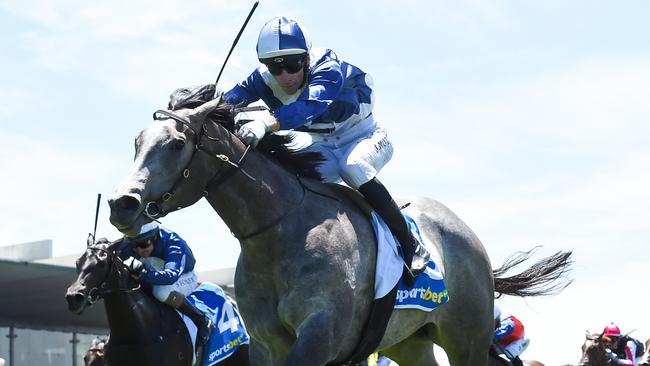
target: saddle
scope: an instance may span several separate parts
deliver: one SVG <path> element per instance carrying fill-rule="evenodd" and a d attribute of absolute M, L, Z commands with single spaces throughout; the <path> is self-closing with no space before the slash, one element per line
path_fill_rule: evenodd
<path fill-rule="evenodd" d="M 370 220 L 373 209 L 369 203 L 365 199 L 361 193 L 354 189 L 344 185 L 335 183 L 322 183 L 326 186 L 338 193 L 347 198 L 366 215 L 366 217 Z"/>

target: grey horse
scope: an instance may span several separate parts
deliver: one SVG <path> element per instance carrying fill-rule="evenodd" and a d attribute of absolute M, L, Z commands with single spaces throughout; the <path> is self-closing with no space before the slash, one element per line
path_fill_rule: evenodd
<path fill-rule="evenodd" d="M 204 196 L 239 241 L 241 249 L 235 276 L 235 289 L 243 318 L 251 335 L 250 356 L 252 365 L 335 365 L 345 363 L 354 351 L 367 320 L 373 297 L 376 255 L 375 234 L 366 214 L 346 193 L 313 179 L 303 178 L 271 155 L 247 148 L 234 134 L 233 109 L 215 99 L 204 104 L 174 111 L 157 111 L 159 118 L 137 136 L 134 169 L 119 185 L 109 201 L 112 224 L 123 233 L 134 234 L 144 223 L 190 205 Z M 434 255 L 443 268 L 450 297 L 449 302 L 430 312 L 415 310 L 394 310 L 378 349 L 401 365 L 437 365 L 432 350 L 433 341 L 445 350 L 452 366 L 486 365 L 493 332 L 493 303 L 495 292 L 522 296 L 548 293 L 548 288 L 534 290 L 535 286 L 558 279 L 568 269 L 570 253 L 561 253 L 533 266 L 518 277 L 501 278 L 494 276 L 488 256 L 476 235 L 447 207 L 430 198 L 413 197 L 401 200 L 401 204 L 410 203 L 408 211 L 418 224 L 424 237 L 436 247 Z"/>

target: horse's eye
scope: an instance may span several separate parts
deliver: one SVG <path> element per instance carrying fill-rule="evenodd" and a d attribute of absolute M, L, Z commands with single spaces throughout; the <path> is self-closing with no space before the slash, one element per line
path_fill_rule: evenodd
<path fill-rule="evenodd" d="M 183 149 L 185 145 L 185 141 L 183 140 L 177 139 L 179 140 L 175 140 L 174 144 L 173 142 L 173 147 L 175 150 L 179 150 L 179 151 Z"/>

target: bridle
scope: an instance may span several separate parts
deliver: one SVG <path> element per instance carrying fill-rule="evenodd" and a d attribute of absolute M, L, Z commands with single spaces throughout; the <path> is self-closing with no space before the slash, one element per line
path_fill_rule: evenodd
<path fill-rule="evenodd" d="M 152 220 L 157 221 L 158 218 L 172 211 L 180 209 L 183 207 L 176 207 L 175 209 L 166 211 L 162 209 L 163 204 L 171 199 L 179 188 L 190 176 L 192 170 L 196 169 L 194 156 L 195 158 L 197 150 L 211 157 L 216 159 L 234 169 L 220 174 L 217 173 L 207 182 L 206 187 L 221 183 L 235 172 L 239 171 L 251 180 L 255 181 L 257 180 L 242 168 L 243 162 L 251 146 L 247 146 L 241 157 L 234 162 L 226 154 L 216 154 L 206 149 L 201 143 L 203 136 L 211 141 L 220 141 L 219 137 L 210 136 L 207 130 L 206 123 L 207 118 L 203 119 L 198 132 L 192 125 L 189 119 L 167 110 L 156 110 L 153 115 L 153 119 L 156 121 L 171 119 L 188 127 L 193 133 L 195 137 L 194 148 L 191 156 L 178 179 L 173 184 L 171 189 L 161 195 L 161 197 L 157 200 L 147 202 L 143 211 L 143 215 Z M 207 190 L 204 188 L 204 196 L 207 196 Z"/>
<path fill-rule="evenodd" d="M 117 265 L 121 265 L 126 270 L 125 266 L 121 259 L 113 252 L 97 246 L 90 246 L 86 249 L 93 251 L 100 251 L 106 253 L 108 265 L 109 267 L 103 279 L 94 287 L 88 290 L 87 294 L 84 297 L 88 305 L 92 305 L 105 296 L 113 292 L 134 292 L 140 289 L 141 285 L 138 281 L 137 286 L 132 288 L 113 288 L 107 287 L 107 281 L 112 273 L 117 270 Z"/>
<path fill-rule="evenodd" d="M 170 212 L 184 208 L 180 206 L 174 209 L 165 211 L 162 205 L 171 199 L 179 188 L 190 176 L 192 170 L 197 169 L 194 162 L 197 150 L 213 158 L 217 159 L 224 164 L 227 164 L 231 169 L 220 174 L 217 171 L 214 176 L 209 180 L 205 186 L 203 195 L 208 196 L 207 188 L 220 184 L 235 173 L 240 172 L 252 181 L 257 181 L 254 177 L 245 171 L 242 167 L 246 156 L 250 149 L 250 145 L 247 146 L 241 157 L 234 162 L 227 155 L 214 153 L 206 149 L 201 143 L 203 136 L 211 141 L 222 141 L 217 137 L 211 136 L 207 130 L 206 123 L 207 117 L 202 120 L 198 132 L 187 117 L 179 115 L 168 110 L 156 110 L 153 115 L 153 119 L 156 121 L 171 119 L 188 127 L 193 133 L 195 137 L 194 146 L 191 156 L 182 173 L 173 184 L 171 189 L 161 195 L 159 199 L 150 201 L 146 203 L 142 214 L 148 218 L 154 221 Z M 248 234 L 241 236 L 233 234 L 240 240 L 244 240 L 260 234 L 265 231 L 276 225 L 281 221 L 295 208 L 301 206 L 306 194 L 306 188 L 298 176 L 296 177 L 302 189 L 302 193 L 300 202 L 292 207 L 277 218 Z M 235 112 L 262 110 L 259 106 L 237 108 Z M 214 123 L 219 128 L 224 128 L 217 123 Z"/>
<path fill-rule="evenodd" d="M 587 340 L 592 341 L 589 347 L 583 351 L 583 355 L 580 361 L 578 362 L 577 366 L 601 366 L 598 364 L 593 363 L 601 360 L 592 360 L 588 349 L 595 349 L 590 353 L 602 353 L 603 358 L 606 359 L 604 346 L 602 342 L 602 334 L 598 336 L 593 336 L 587 337 Z M 609 363 L 604 363 L 607 365 Z"/>

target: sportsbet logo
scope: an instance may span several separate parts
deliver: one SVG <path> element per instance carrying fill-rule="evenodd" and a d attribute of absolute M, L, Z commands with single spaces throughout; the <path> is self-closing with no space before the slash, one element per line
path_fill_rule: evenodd
<path fill-rule="evenodd" d="M 446 300 L 448 295 L 446 289 L 440 292 L 432 292 L 429 286 L 427 289 L 421 288 L 416 288 L 409 290 L 398 290 L 397 298 L 397 302 L 400 303 L 404 302 L 405 300 L 414 299 L 412 300 L 420 299 L 427 302 L 435 303 L 439 304 Z"/>

